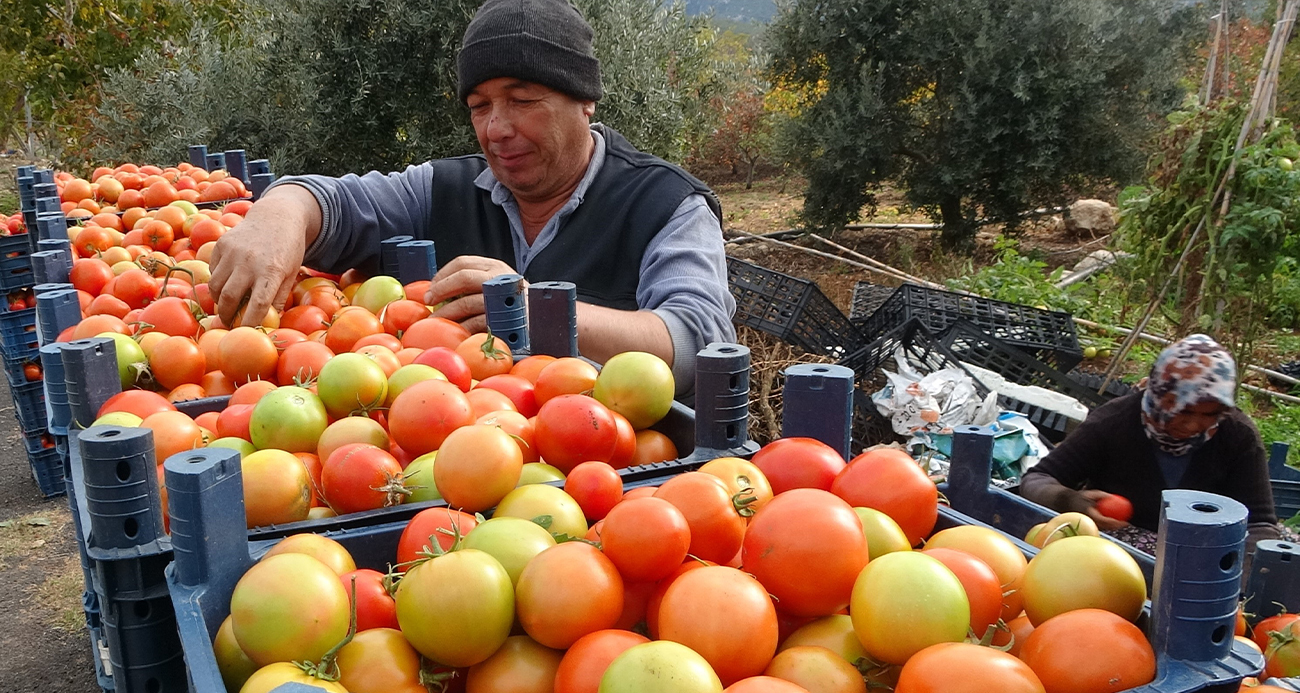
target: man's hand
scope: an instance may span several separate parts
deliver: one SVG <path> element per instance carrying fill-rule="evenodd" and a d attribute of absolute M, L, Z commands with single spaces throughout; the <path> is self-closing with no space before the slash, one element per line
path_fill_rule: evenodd
<path fill-rule="evenodd" d="M 1096 489 L 1088 489 L 1080 492 L 1081 496 L 1090 502 L 1090 506 L 1087 508 L 1086 513 L 1096 524 L 1101 531 L 1111 531 L 1124 528 L 1130 524 L 1101 514 L 1095 507 L 1096 502 L 1105 497 L 1111 495 L 1104 491 Z"/>
<path fill-rule="evenodd" d="M 500 260 L 478 256 L 458 256 L 440 269 L 432 280 L 431 285 L 425 296 L 425 303 L 432 306 L 447 300 L 433 315 L 458 322 L 471 333 L 487 332 L 487 325 L 482 287 L 484 282 L 504 274 L 517 274 L 516 270 Z"/>
<path fill-rule="evenodd" d="M 313 195 L 306 189 L 296 185 L 284 185 L 274 189 L 251 207 L 244 221 L 222 236 L 213 252 L 209 286 L 222 322 L 233 329 L 240 310 L 245 309 L 238 324 L 259 325 L 271 306 L 282 307 L 290 294 L 307 247 L 319 235 L 321 228 L 321 211 Z"/>

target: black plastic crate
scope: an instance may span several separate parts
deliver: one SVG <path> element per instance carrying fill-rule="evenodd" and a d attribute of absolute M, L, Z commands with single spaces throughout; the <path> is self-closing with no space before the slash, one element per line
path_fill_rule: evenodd
<path fill-rule="evenodd" d="M 865 321 L 882 305 L 893 295 L 897 287 L 874 284 L 864 281 L 860 281 L 855 284 L 849 318 L 852 323 L 860 323 Z"/>
<path fill-rule="evenodd" d="M 0 236 L 0 292 L 7 292 L 26 287 L 34 285 L 34 276 L 29 255 L 31 251 L 29 234 L 17 234 L 19 235 Z"/>
<path fill-rule="evenodd" d="M 1070 370 L 1083 359 L 1072 317 L 1069 313 L 1052 311 L 904 283 L 863 324 L 863 331 L 867 338 L 874 338 L 914 319 L 919 319 L 932 334 L 939 334 L 959 319 L 965 319 L 986 332 L 1014 347 L 1029 352 L 1036 358 L 1063 372 Z"/>
<path fill-rule="evenodd" d="M 15 415 L 18 420 L 20 428 L 25 434 L 45 430 L 47 426 L 47 415 L 45 409 L 45 394 L 42 382 L 34 382 L 10 388 L 14 403 Z"/>
<path fill-rule="evenodd" d="M 747 262 L 727 257 L 729 287 L 737 305 L 733 322 L 771 334 L 810 353 L 838 358 L 844 357 L 862 343 L 861 333 L 837 307 L 821 291 L 814 282 L 794 277 Z"/>
<path fill-rule="evenodd" d="M 939 340 L 963 361 L 997 373 L 1011 382 L 1022 385 L 1041 387 L 1073 397 L 1089 407 L 1101 406 L 1105 400 L 1097 392 L 1072 380 L 1062 372 L 1001 340 L 965 319 L 958 319 L 939 335 Z"/>
<path fill-rule="evenodd" d="M 40 347 L 36 330 L 36 308 L 29 308 L 24 310 L 8 312 L 0 315 L 0 353 L 7 355 L 12 354 L 16 355 L 32 353 Z"/>
<path fill-rule="evenodd" d="M 55 448 L 52 447 L 35 454 L 28 453 L 28 457 L 32 470 L 33 476 L 41 493 L 45 498 L 49 498 L 65 494 L 65 481 L 62 463 Z"/>
<path fill-rule="evenodd" d="M 901 348 L 908 363 L 920 373 L 925 374 L 947 368 L 958 368 L 970 375 L 977 393 L 982 397 L 987 396 L 990 391 L 962 365 L 958 358 L 918 320 L 913 319 L 897 327 L 841 360 L 838 364 L 855 370 L 856 380 L 855 406 L 858 412 L 854 435 L 856 448 L 897 441 L 901 439 L 893 430 L 889 421 L 879 413 L 870 397 L 889 383 L 884 369 L 896 370 L 894 355 Z"/>
<path fill-rule="evenodd" d="M 1103 375 L 1089 372 L 1081 371 L 1076 369 L 1066 374 L 1068 378 L 1087 389 L 1102 400 L 1107 401 L 1130 393 L 1135 390 L 1134 386 L 1117 379 L 1111 379 L 1102 392 L 1101 386 L 1105 379 Z"/>

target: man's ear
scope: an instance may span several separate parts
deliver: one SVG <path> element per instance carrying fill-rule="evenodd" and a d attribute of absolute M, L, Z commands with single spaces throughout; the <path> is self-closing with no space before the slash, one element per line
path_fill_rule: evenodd
<path fill-rule="evenodd" d="M 595 112 L 596 107 L 596 103 L 593 101 L 582 102 L 582 112 L 589 118 L 593 117 Z"/>

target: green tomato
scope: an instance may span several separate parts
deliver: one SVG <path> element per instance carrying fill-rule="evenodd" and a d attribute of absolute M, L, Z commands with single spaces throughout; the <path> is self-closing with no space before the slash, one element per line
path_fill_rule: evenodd
<path fill-rule="evenodd" d="M 834 614 L 819 618 L 802 626 L 789 635 L 781 644 L 778 651 L 783 651 L 796 646 L 820 646 L 831 650 L 850 663 L 854 663 L 867 656 L 853 628 L 851 616 L 843 614 Z"/>
<path fill-rule="evenodd" d="M 235 437 L 223 437 L 212 441 L 205 447 L 216 448 L 223 448 L 235 450 L 239 453 L 241 459 L 257 451 L 257 449 L 251 442 Z"/>
<path fill-rule="evenodd" d="M 394 401 L 404 389 L 417 382 L 434 379 L 447 380 L 446 376 L 435 368 L 422 364 L 409 364 L 398 369 L 388 380 L 388 391 L 385 405 L 391 407 Z"/>
<path fill-rule="evenodd" d="M 194 203 L 184 200 L 176 200 L 171 202 L 168 206 L 176 207 L 182 209 L 187 215 L 188 216 L 200 213 L 197 207 Z"/>
<path fill-rule="evenodd" d="M 937 559 L 919 552 L 907 551 L 887 554 L 868 563 L 856 580 L 851 594 L 850 613 L 855 631 L 865 650 L 875 661 L 901 665 L 914 654 L 932 645 L 947 642 L 963 642 L 969 629 L 970 609 L 965 590 L 958 578 Z"/>
<path fill-rule="evenodd" d="M 540 462 L 523 464 L 520 478 L 517 486 L 523 486 L 533 484 L 542 484 L 552 481 L 563 481 L 566 477 L 561 470 L 551 465 Z"/>
<path fill-rule="evenodd" d="M 282 386 L 266 394 L 255 404 L 251 415 L 249 427 L 251 443 L 259 449 L 278 449 L 290 452 L 316 452 L 319 440 L 329 424 L 329 418 L 325 408 L 319 397 L 310 391 L 296 386 Z"/>
<path fill-rule="evenodd" d="M 405 291 L 402 285 L 397 279 L 387 276 L 376 276 L 365 281 L 357 290 L 350 304 L 364 307 L 377 316 L 390 303 L 405 298 Z"/>
<path fill-rule="evenodd" d="M 632 646 L 613 660 L 600 680 L 599 693 L 721 693 L 723 687 L 716 673 L 703 657 L 689 648 L 676 642 L 661 640 Z"/>
<path fill-rule="evenodd" d="M 1023 595 L 1026 615 L 1035 626 L 1058 614 L 1077 609 L 1094 608 L 1106 610 L 1132 621 L 1140 615 L 1147 595 L 1145 580 L 1137 562 L 1115 543 L 1099 537 L 1081 535 L 1057 540 L 1048 544 L 1030 562 L 1025 571 L 1021 591 Z"/>
<path fill-rule="evenodd" d="M 336 572 L 318 559 L 301 553 L 287 553 L 269 556 L 252 566 L 236 584 L 230 602 L 230 614 L 235 639 L 250 659 L 261 667 L 276 662 L 317 661 L 346 635 L 349 628 L 349 598 Z"/>
<path fill-rule="evenodd" d="M 320 399 L 332 417 L 341 418 L 359 411 L 369 411 L 382 406 L 387 400 L 388 379 L 383 369 L 374 361 L 362 354 L 348 352 L 331 357 L 321 369 L 316 383 Z"/>
<path fill-rule="evenodd" d="M 1289 171 L 1293 170 L 1293 162 L 1291 159 L 1283 157 L 1278 159 L 1278 165 L 1282 170 Z"/>
<path fill-rule="evenodd" d="M 624 416 L 636 430 L 647 428 L 664 417 L 671 406 L 676 391 L 671 369 L 660 357 L 644 352 L 624 352 L 609 359 L 602 368 L 594 386 L 592 396 L 606 406 Z"/>
<path fill-rule="evenodd" d="M 108 425 L 126 427 L 139 427 L 142 423 L 142 418 L 129 412 L 121 411 L 108 413 L 95 420 L 92 426 Z"/>
<path fill-rule="evenodd" d="M 515 621 L 514 589 L 508 573 L 494 557 L 480 550 L 461 549 L 415 565 L 405 572 L 395 595 L 397 616 L 401 632 L 422 655 L 442 664 L 455 667 L 467 667 L 486 660 L 505 642 Z"/>
<path fill-rule="evenodd" d="M 403 473 L 403 484 L 413 492 L 407 497 L 405 504 L 441 500 L 442 496 L 437 489 L 434 479 L 434 468 L 437 450 L 420 456 L 411 462 L 405 469 Z"/>
<path fill-rule="evenodd" d="M 147 358 L 141 346 L 135 340 L 128 336 L 112 332 L 104 332 L 95 336 L 100 337 L 113 338 L 122 390 L 133 388 L 141 374 L 147 369 Z"/>
<path fill-rule="evenodd" d="M 513 517 L 529 520 L 544 517 L 550 517 L 549 532 L 554 535 L 565 535 L 578 538 L 584 537 L 589 529 L 583 511 L 576 501 L 560 488 L 542 484 L 531 484 L 513 489 L 499 503 L 494 513 L 494 517 Z"/>
<path fill-rule="evenodd" d="M 548 531 L 532 521 L 520 518 L 499 516 L 475 526 L 464 540 L 464 548 L 480 549 L 498 560 L 509 575 L 513 585 L 517 585 L 519 577 L 529 560 L 549 547 L 556 545 L 556 541 Z"/>
<path fill-rule="evenodd" d="M 1098 349 L 1093 346 L 1089 346 L 1084 348 L 1083 352 L 1083 356 L 1088 359 L 1095 358 L 1098 354 Z"/>
<path fill-rule="evenodd" d="M 874 560 L 886 554 L 899 551 L 909 551 L 912 547 L 906 535 L 896 522 L 886 514 L 878 510 L 862 507 L 853 507 L 854 510 L 862 524 L 868 547 L 870 559 Z"/>

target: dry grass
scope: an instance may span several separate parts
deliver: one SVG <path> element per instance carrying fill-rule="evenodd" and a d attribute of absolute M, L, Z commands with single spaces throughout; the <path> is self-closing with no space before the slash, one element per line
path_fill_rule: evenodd
<path fill-rule="evenodd" d="M 70 516 L 66 508 L 52 508 L 48 511 L 40 511 L 0 522 L 0 569 L 8 568 L 40 552 L 39 550 L 65 533 Z"/>
<path fill-rule="evenodd" d="M 56 569 L 50 571 L 47 578 L 35 590 L 35 603 L 39 606 L 40 618 L 53 628 L 66 633 L 79 633 L 86 625 L 82 595 L 85 588 L 78 557 L 72 554 L 63 557 Z"/>
<path fill-rule="evenodd" d="M 830 358 L 805 353 L 771 335 L 746 327 L 737 327 L 738 342 L 748 347 L 751 352 L 750 372 L 749 437 L 763 445 L 781 436 L 783 371 L 792 365 L 804 363 L 832 363 Z"/>

